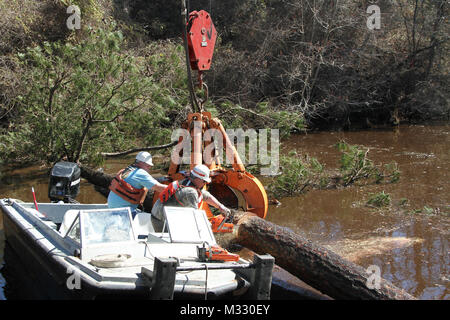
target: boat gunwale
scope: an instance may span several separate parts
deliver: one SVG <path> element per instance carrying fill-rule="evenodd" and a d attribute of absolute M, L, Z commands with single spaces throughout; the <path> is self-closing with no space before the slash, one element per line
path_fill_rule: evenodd
<path fill-rule="evenodd" d="M 41 248 L 45 254 L 67 270 L 78 267 L 80 279 L 89 285 L 98 289 L 105 290 L 149 290 L 148 280 L 142 275 L 136 274 L 132 281 L 119 281 L 125 277 L 111 277 L 100 274 L 97 270 L 111 268 L 97 268 L 76 257 L 70 255 L 70 249 L 79 248 L 80 244 L 69 238 L 64 237 L 56 230 L 45 223 L 45 221 L 29 212 L 22 204 L 30 204 L 28 203 L 19 203 L 13 199 L 6 199 L 0 199 L 0 205 L 4 212 L 21 231 Z M 250 287 L 250 282 L 237 272 L 233 272 L 236 277 L 231 282 L 207 288 L 208 294 L 220 295 L 233 292 L 233 290 Z M 205 290 L 204 286 L 197 283 L 187 284 L 179 280 L 175 282 L 174 293 L 196 294 L 203 294 Z M 62 247 L 58 248 L 55 244 L 55 242 Z M 19 240 L 24 244 L 25 239 Z M 46 235 L 51 237 L 51 239 L 46 238 Z M 128 276 L 126 280 L 132 280 Z M 239 283 L 244 284 L 239 287 Z M 4 201 L 8 200 L 10 203 Z"/>

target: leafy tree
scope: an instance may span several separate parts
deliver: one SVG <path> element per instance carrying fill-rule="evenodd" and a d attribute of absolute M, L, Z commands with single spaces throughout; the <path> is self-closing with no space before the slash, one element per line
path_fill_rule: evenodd
<path fill-rule="evenodd" d="M 159 114 L 161 106 L 149 103 L 152 92 L 159 91 L 152 78 L 144 75 L 144 64 L 132 56 L 120 52 L 124 40 L 121 32 L 105 30 L 90 30 L 86 39 L 77 44 L 57 42 L 53 43 L 46 42 L 41 46 L 30 48 L 24 53 L 18 56 L 28 71 L 22 76 L 28 90 L 18 98 L 20 105 L 20 113 L 16 121 L 10 125 L 10 131 L 0 138 L 0 147 L 7 158 L 36 161 L 41 160 L 53 162 L 65 157 L 68 161 L 83 161 L 98 162 L 102 160 L 99 156 L 101 150 L 121 148 L 133 142 L 131 137 L 127 137 L 121 134 L 121 127 L 127 127 L 121 121 L 129 114 L 146 109 L 147 113 Z"/>

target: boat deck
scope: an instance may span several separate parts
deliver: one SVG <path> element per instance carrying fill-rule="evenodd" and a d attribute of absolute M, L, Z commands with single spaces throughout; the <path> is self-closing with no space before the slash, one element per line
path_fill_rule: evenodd
<path fill-rule="evenodd" d="M 88 222 L 89 213 L 108 210 L 105 205 L 51 204 L 39 204 L 39 213 L 34 207 L 34 203 L 22 203 L 9 199 L 1 199 L 0 205 L 12 223 L 27 236 L 13 235 L 20 242 L 12 244 L 22 250 L 30 250 L 25 242 L 32 239 L 42 252 L 66 271 L 65 279 L 75 272 L 82 282 L 106 290 L 132 290 L 144 287 L 150 289 L 154 284 L 156 259 L 172 259 L 176 264 L 173 293 L 201 294 L 206 293 L 217 295 L 238 290 L 245 292 L 250 286 L 251 275 L 254 270 L 251 263 L 243 259 L 227 262 L 199 261 L 197 254 L 197 246 L 211 243 L 215 245 L 215 239 L 209 235 L 210 230 L 202 229 L 202 220 L 195 221 L 199 229 L 193 234 L 185 231 L 190 221 L 183 218 L 183 229 L 178 225 L 168 225 L 172 232 L 156 233 L 130 222 L 132 231 L 130 238 L 122 241 L 100 241 L 95 237 L 88 238 L 87 227 L 95 224 L 95 220 Z M 59 230 L 64 223 L 65 213 L 71 210 L 78 213 L 63 233 Z M 74 231 L 78 218 L 80 220 L 79 235 Z M 191 237 L 202 242 L 190 242 Z M 182 230 L 177 235 L 173 234 L 174 230 Z M 29 256 L 37 253 L 29 251 Z M 132 218 L 128 210 L 128 217 Z"/>

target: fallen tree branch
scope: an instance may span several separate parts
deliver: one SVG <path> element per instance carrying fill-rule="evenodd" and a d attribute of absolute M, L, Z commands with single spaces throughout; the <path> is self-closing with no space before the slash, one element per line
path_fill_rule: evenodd
<path fill-rule="evenodd" d="M 175 141 L 168 144 L 161 145 L 157 146 L 148 147 L 136 148 L 130 149 L 126 151 L 111 153 L 101 153 L 102 156 L 107 157 L 118 157 L 133 153 L 140 151 L 148 151 L 164 149 L 169 148 L 176 145 L 179 141 Z"/>

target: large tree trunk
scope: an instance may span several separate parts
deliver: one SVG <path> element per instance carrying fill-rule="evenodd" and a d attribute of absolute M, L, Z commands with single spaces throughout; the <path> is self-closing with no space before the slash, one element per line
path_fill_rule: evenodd
<path fill-rule="evenodd" d="M 276 264 L 323 293 L 335 299 L 396 300 L 407 300 L 415 298 L 402 289 L 381 278 L 378 288 L 370 288 L 367 284 L 372 282 L 367 280 L 370 276 L 362 267 L 344 259 L 330 250 L 318 245 L 286 228 L 274 224 L 249 213 L 237 212 L 234 217 L 234 221 L 237 225 L 235 230 L 236 242 L 260 254 L 271 254 L 275 259 Z"/>
<path fill-rule="evenodd" d="M 81 172 L 81 176 L 87 180 L 94 185 L 103 188 L 109 188 L 109 186 L 111 182 L 114 177 L 114 175 L 110 175 L 98 170 L 93 169 L 89 167 L 84 166 L 80 166 Z"/>

